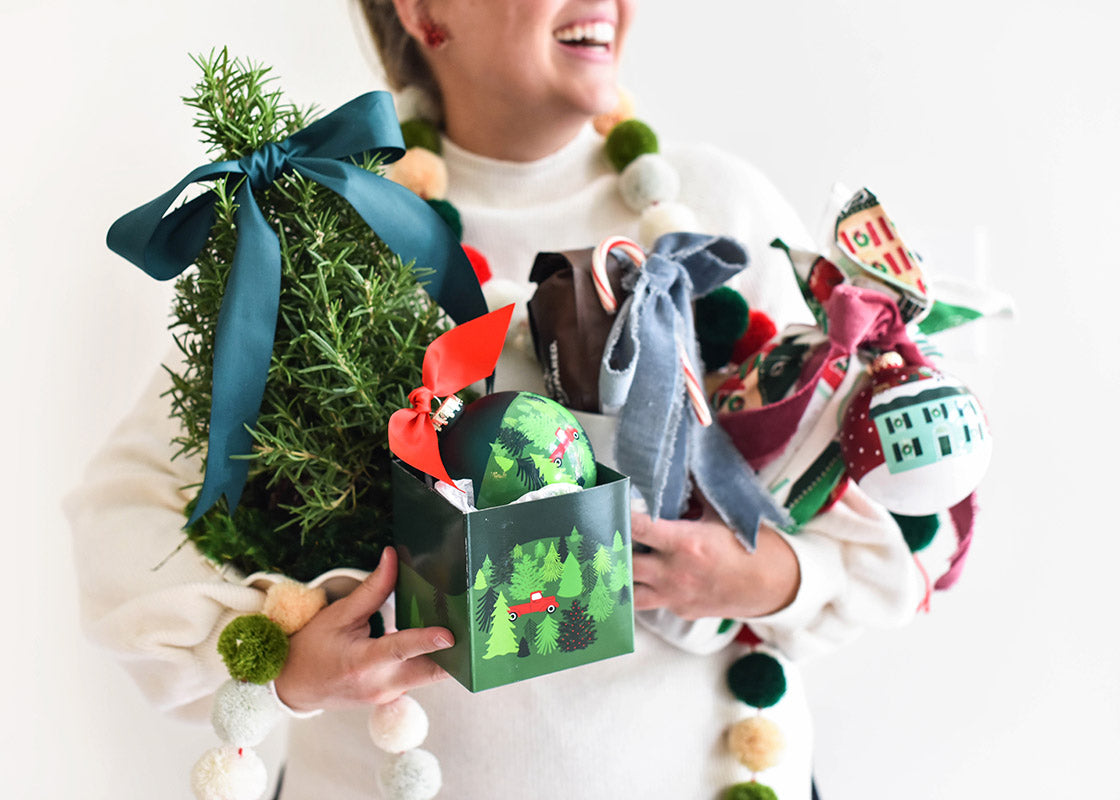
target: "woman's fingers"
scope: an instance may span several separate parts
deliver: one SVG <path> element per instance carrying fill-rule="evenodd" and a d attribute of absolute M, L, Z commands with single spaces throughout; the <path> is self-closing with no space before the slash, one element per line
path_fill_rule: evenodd
<path fill-rule="evenodd" d="M 645 584 L 635 583 L 633 589 L 634 610 L 649 610 L 663 607 L 665 603 L 653 588 Z"/>
<path fill-rule="evenodd" d="M 403 630 L 369 641 L 365 648 L 364 656 L 367 666 L 367 680 L 371 690 L 368 701 L 376 703 L 390 702 L 409 689 L 428 684 L 448 677 L 448 672 L 426 656 L 431 653 L 450 647 L 453 643 L 453 637 L 447 629 L 436 627 Z"/>

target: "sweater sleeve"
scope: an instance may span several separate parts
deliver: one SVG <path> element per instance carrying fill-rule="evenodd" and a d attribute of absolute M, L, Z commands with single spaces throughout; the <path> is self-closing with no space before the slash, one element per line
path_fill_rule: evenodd
<path fill-rule="evenodd" d="M 889 628 L 904 625 L 914 616 L 922 596 L 922 578 L 896 524 L 886 510 L 869 499 L 856 485 L 850 484 L 840 501 L 829 510 L 808 522 L 797 534 L 785 536 L 800 563 L 801 583 L 793 603 L 770 615 L 746 620 L 757 634 L 796 660 L 820 656 L 856 638 L 865 628 Z"/>
<path fill-rule="evenodd" d="M 167 400 L 161 396 L 169 381 L 161 369 L 131 413 L 123 420 L 89 464 L 80 485 L 69 494 L 63 504 L 71 526 L 84 629 L 95 643 L 111 651 L 157 708 L 185 718 L 200 719 L 208 713 L 210 694 L 229 676 L 215 649 L 218 635 L 232 617 L 261 610 L 264 592 L 241 585 L 237 573 L 222 570 L 200 555 L 183 534 L 183 509 L 190 496 L 183 488 L 201 480 L 198 459 L 172 458 L 175 423 L 169 416 Z"/>

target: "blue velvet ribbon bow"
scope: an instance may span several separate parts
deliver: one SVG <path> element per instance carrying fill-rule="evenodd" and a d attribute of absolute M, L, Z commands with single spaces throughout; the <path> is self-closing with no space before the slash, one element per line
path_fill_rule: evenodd
<path fill-rule="evenodd" d="M 215 339 L 212 398 L 206 474 L 189 526 L 224 494 L 232 513 L 247 480 L 252 439 L 249 429 L 255 424 L 263 396 L 270 363 L 278 311 L 281 273 L 281 248 L 252 194 L 266 188 L 282 175 L 295 172 L 330 189 L 348 201 L 366 223 L 403 260 L 434 271 L 424 284 L 428 293 L 458 324 L 486 313 L 486 305 L 474 271 L 453 233 L 427 203 L 409 190 L 353 163 L 367 153 L 379 155 L 386 164 L 404 156 L 404 144 L 390 94 L 370 91 L 280 142 L 271 142 L 240 159 L 212 163 L 196 168 L 172 189 L 118 219 L 108 231 L 107 246 L 160 281 L 174 278 L 192 264 L 208 240 L 218 196 L 212 190 L 166 213 L 190 183 L 245 175 L 235 192 L 238 241 L 218 317 Z"/>
<path fill-rule="evenodd" d="M 701 426 L 689 407 L 676 340 L 683 341 L 697 376 L 703 374 L 696 344 L 691 299 L 707 293 L 747 266 L 747 253 L 739 243 L 729 238 L 676 232 L 659 238 L 643 266 L 628 273 L 623 285 L 632 284 L 632 294 L 624 301 L 609 335 L 600 370 L 600 397 L 604 412 L 619 414 L 615 448 L 616 464 L 645 499 L 651 516 L 675 520 L 685 508 L 692 480 L 749 551 L 754 549 L 758 527 L 763 517 L 779 525 L 788 523 L 788 515 L 758 483 L 754 473 L 719 425 Z"/>

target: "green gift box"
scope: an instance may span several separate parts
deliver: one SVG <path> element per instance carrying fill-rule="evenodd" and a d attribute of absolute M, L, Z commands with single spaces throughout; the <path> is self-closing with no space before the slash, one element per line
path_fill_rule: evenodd
<path fill-rule="evenodd" d="M 431 656 L 472 693 L 632 652 L 634 627 L 628 478 L 598 463 L 598 484 L 577 492 L 463 513 L 429 486 L 432 480 L 395 459 L 393 466 L 393 531 L 399 555 L 399 572 L 396 590 L 396 626 L 401 629 L 438 625 L 452 630 L 456 645 Z"/>

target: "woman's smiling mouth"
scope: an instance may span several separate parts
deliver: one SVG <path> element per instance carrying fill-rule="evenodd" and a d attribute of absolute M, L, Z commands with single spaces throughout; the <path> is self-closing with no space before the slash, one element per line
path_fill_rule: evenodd
<path fill-rule="evenodd" d="M 587 48 L 591 50 L 605 53 L 609 51 L 614 42 L 616 29 L 614 23 L 603 21 L 576 23 L 562 27 L 553 32 L 554 39 L 563 45 L 571 47 Z"/>

